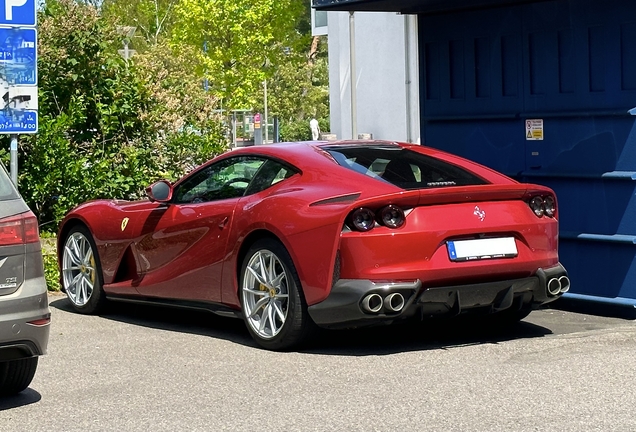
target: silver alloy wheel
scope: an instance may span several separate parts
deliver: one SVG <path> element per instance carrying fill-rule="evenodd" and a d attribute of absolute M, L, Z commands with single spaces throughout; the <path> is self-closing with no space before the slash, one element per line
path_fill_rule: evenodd
<path fill-rule="evenodd" d="M 93 291 L 96 280 L 96 266 L 94 254 L 92 247 L 87 238 L 81 232 L 74 232 L 68 238 L 64 246 L 62 265 L 63 284 L 69 299 L 76 306 L 84 306 L 89 300 Z"/>
<path fill-rule="evenodd" d="M 270 339 L 276 336 L 281 330 L 287 318 L 289 307 L 288 277 L 285 268 L 277 256 L 269 250 L 262 249 L 254 253 L 247 264 L 243 277 L 242 294 L 244 311 L 248 324 L 257 335 L 264 339 Z"/>

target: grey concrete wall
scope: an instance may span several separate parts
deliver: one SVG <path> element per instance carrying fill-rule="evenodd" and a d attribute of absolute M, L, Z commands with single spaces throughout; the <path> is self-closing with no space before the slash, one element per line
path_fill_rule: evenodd
<path fill-rule="evenodd" d="M 357 133 L 373 133 L 373 138 L 416 142 L 420 141 L 417 41 L 417 17 L 391 13 L 365 13 L 357 12 L 355 16 L 356 85 L 357 93 Z M 349 14 L 345 12 L 330 12 L 328 36 L 329 51 L 331 127 L 331 132 L 336 133 L 338 138 L 347 139 L 351 138 L 351 111 Z"/>

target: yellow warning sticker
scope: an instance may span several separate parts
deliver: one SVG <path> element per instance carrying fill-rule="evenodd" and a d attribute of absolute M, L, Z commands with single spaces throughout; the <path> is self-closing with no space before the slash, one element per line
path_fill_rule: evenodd
<path fill-rule="evenodd" d="M 543 119 L 527 119 L 525 122 L 526 128 L 525 126 L 526 132 L 526 140 L 544 140 L 544 132 Z"/>

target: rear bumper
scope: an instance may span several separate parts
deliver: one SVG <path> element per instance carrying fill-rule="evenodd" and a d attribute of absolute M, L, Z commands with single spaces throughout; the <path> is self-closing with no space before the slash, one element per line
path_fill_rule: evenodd
<path fill-rule="evenodd" d="M 0 297 L 0 361 L 12 360 L 46 354 L 50 329 L 50 313 L 45 280 L 42 276 L 26 280 L 17 292 L 10 295 Z M 40 323 L 32 324 L 39 319 Z"/>
<path fill-rule="evenodd" d="M 558 299 L 563 293 L 550 294 L 547 287 L 551 280 L 568 276 L 562 264 L 547 269 L 538 269 L 533 276 L 527 278 L 497 281 L 474 284 L 434 287 L 423 287 L 421 281 L 377 283 L 369 280 L 353 279 L 341 279 L 334 286 L 329 296 L 323 301 L 308 308 L 309 314 L 317 325 L 328 328 L 363 326 L 417 316 L 423 318 L 439 315 L 452 316 L 471 312 L 492 313 L 530 305 L 538 306 Z M 403 300 L 393 303 L 400 308 L 392 308 L 387 305 L 388 295 L 399 294 Z M 363 304 L 368 296 L 375 294 L 374 299 L 379 299 L 373 305 L 377 311 L 373 312 Z M 568 289 L 564 286 L 567 279 L 563 279 L 563 292 Z"/>

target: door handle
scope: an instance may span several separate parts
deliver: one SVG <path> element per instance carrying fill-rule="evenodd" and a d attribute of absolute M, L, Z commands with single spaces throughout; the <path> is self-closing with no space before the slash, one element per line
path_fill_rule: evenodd
<path fill-rule="evenodd" d="M 221 229 L 224 229 L 227 224 L 228 220 L 229 222 L 229 217 L 225 217 L 221 222 L 219 225 L 220 230 Z"/>

